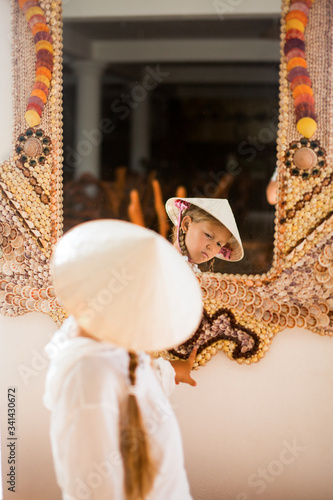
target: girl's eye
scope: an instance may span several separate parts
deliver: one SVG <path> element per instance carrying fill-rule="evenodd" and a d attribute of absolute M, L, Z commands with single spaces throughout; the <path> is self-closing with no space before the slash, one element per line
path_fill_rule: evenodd
<path fill-rule="evenodd" d="M 210 234 L 206 233 L 205 234 L 208 238 L 212 238 L 212 236 Z"/>
<path fill-rule="evenodd" d="M 218 241 L 217 246 L 221 248 L 222 248 L 221 242 L 220 244 Z"/>

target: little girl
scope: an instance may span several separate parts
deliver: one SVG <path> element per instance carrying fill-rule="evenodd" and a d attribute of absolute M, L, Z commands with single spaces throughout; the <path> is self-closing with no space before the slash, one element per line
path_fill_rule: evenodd
<path fill-rule="evenodd" d="M 59 241 L 53 253 L 51 267 L 58 296 L 71 314 L 49 344 L 48 351 L 51 361 L 46 380 L 44 403 L 52 413 L 50 433 L 57 480 L 65 500 L 191 500 L 184 464 L 181 438 L 176 418 L 165 394 L 178 381 L 191 381 L 189 374 L 195 357 L 194 350 L 187 362 L 181 362 L 182 373 L 164 359 L 152 360 L 146 352 L 160 351 L 182 343 L 196 330 L 201 319 L 202 303 L 200 287 L 194 275 L 169 242 L 154 232 L 126 222 L 106 220 L 83 223 L 67 232 Z M 171 264 L 166 273 L 165 261 Z"/>
<path fill-rule="evenodd" d="M 238 261 L 243 258 L 244 252 L 236 223 L 228 201 L 224 199 L 188 198 L 170 198 L 166 204 L 166 210 L 171 220 L 175 226 L 174 231 L 174 245 L 186 259 L 195 272 L 201 272 L 197 265 L 210 261 L 211 265 L 209 271 L 213 270 L 214 257 L 221 259 L 231 261 Z"/>

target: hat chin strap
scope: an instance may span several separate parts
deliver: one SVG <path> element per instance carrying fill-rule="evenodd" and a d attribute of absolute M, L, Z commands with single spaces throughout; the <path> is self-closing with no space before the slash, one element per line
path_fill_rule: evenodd
<path fill-rule="evenodd" d="M 175 200 L 174 204 L 178 209 L 177 231 L 177 242 L 179 249 L 179 250 L 182 255 L 182 250 L 180 246 L 179 239 L 180 228 L 182 216 L 182 212 L 186 209 L 190 207 L 190 203 L 182 200 L 180 199 L 176 199 L 178 200 Z M 190 263 L 194 263 L 189 257 L 187 254 L 188 260 Z"/>

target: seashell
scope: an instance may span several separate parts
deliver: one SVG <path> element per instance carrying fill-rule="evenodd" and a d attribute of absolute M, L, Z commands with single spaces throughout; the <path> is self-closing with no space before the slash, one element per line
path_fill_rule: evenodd
<path fill-rule="evenodd" d="M 259 294 L 255 294 L 254 306 L 257 308 L 260 308 L 261 307 L 263 303 L 263 299 Z"/>
<path fill-rule="evenodd" d="M 326 272 L 322 272 L 318 273 L 315 274 L 316 280 L 320 283 L 326 283 L 330 278 L 331 277 L 329 272 L 326 267 Z"/>
<path fill-rule="evenodd" d="M 328 269 L 329 274 L 332 278 L 333 276 L 333 264 L 331 264 Z"/>
<path fill-rule="evenodd" d="M 305 321 L 304 317 L 300 316 L 297 319 L 296 317 L 296 322 L 297 326 L 301 328 L 304 327 L 305 323 Z"/>
<path fill-rule="evenodd" d="M 12 253 L 13 251 L 13 249 L 11 245 L 7 245 L 7 246 L 3 248 L 3 254 L 6 256 Z"/>
<path fill-rule="evenodd" d="M 210 286 L 209 285 L 208 292 L 208 299 L 210 299 L 214 298 L 215 292 L 215 290 Z"/>
<path fill-rule="evenodd" d="M 324 252 L 322 253 L 321 253 L 318 259 L 319 264 L 326 268 L 327 267 L 331 264 L 331 259 L 330 259 L 326 256 Z"/>
<path fill-rule="evenodd" d="M 13 301 L 13 305 L 18 306 L 20 305 L 20 302 L 21 298 L 17 296 L 14 296 Z"/>
<path fill-rule="evenodd" d="M 23 254 L 25 249 L 24 250 L 24 246 L 20 246 L 20 247 L 15 249 L 15 254 L 17 255 L 21 255 Z"/>
<path fill-rule="evenodd" d="M 263 314 L 263 310 L 260 308 L 256 308 L 254 312 L 254 317 L 258 320 L 260 320 L 262 318 Z"/>
<path fill-rule="evenodd" d="M 56 303 L 54 299 L 53 299 L 49 301 L 49 306 L 51 310 L 52 311 L 54 311 L 58 308 L 57 307 Z"/>
<path fill-rule="evenodd" d="M 321 310 L 319 306 L 315 305 L 311 305 L 309 308 L 309 314 L 315 316 L 315 317 L 320 315 L 321 314 Z"/>
<path fill-rule="evenodd" d="M 3 235 L 3 236 L 8 237 L 10 234 L 10 230 L 11 232 L 10 226 L 6 224 L 4 224 Z"/>
<path fill-rule="evenodd" d="M 201 273 L 203 274 L 202 279 L 202 284 L 203 286 L 208 288 L 208 286 L 209 286 L 211 282 L 211 278 L 209 274 L 207 273 Z"/>
<path fill-rule="evenodd" d="M 13 274 L 13 270 L 12 270 L 10 262 L 5 262 L 2 269 L 3 273 L 7 276 L 11 276 Z"/>
<path fill-rule="evenodd" d="M 333 246 L 331 245 L 327 245 L 324 250 L 324 253 L 327 258 L 331 260 L 333 260 Z"/>
<path fill-rule="evenodd" d="M 47 294 L 49 298 L 53 298 L 57 296 L 56 295 L 55 288 L 53 287 L 49 287 L 46 289 L 47 293 Z"/>
<path fill-rule="evenodd" d="M 243 298 L 245 295 L 245 291 L 246 293 L 245 287 L 241 286 L 243 285 L 238 285 L 237 288 L 237 295 L 239 298 Z"/>
<path fill-rule="evenodd" d="M 228 287 L 228 282 L 224 279 L 223 278 L 220 282 L 220 286 L 221 290 L 226 291 Z"/>
<path fill-rule="evenodd" d="M 290 307 L 290 315 L 295 318 L 297 318 L 300 314 L 300 310 L 298 306 L 294 305 L 293 305 L 291 306 Z"/>
<path fill-rule="evenodd" d="M 326 327 L 329 326 L 330 322 L 330 321 L 329 317 L 325 314 L 322 314 L 317 317 L 318 326 L 322 327 Z"/>
<path fill-rule="evenodd" d="M 329 308 L 328 304 L 324 303 L 319 303 L 318 305 L 319 309 L 320 307 L 321 313 L 326 314 L 329 312 Z"/>
<path fill-rule="evenodd" d="M 238 298 L 234 296 L 231 296 L 229 302 L 230 307 L 236 307 L 236 306 L 238 302 Z"/>
<path fill-rule="evenodd" d="M 36 301 L 35 300 L 34 309 L 40 312 L 42 312 L 42 306 L 43 300 L 40 299 Z"/>
<path fill-rule="evenodd" d="M 10 305 L 13 303 L 14 294 L 10 293 L 7 293 L 5 296 L 5 302 Z"/>
<path fill-rule="evenodd" d="M 12 228 L 10 232 L 9 238 L 12 240 L 13 240 L 17 237 L 18 233 L 17 229 L 13 228 Z"/>
<path fill-rule="evenodd" d="M 271 325 L 277 325 L 279 322 L 279 315 L 277 313 L 273 312 L 272 314 Z"/>
<path fill-rule="evenodd" d="M 290 307 L 286 304 L 282 304 L 281 307 L 281 313 L 287 315 L 290 313 Z"/>
<path fill-rule="evenodd" d="M 20 285 L 15 285 L 13 289 L 13 293 L 16 295 L 20 295 L 21 294 L 22 288 Z"/>
<path fill-rule="evenodd" d="M 314 269 L 317 273 L 323 273 L 328 270 L 327 269 L 327 268 L 318 263 L 317 261 L 313 267 Z"/>
<path fill-rule="evenodd" d="M 30 293 L 31 287 L 27 286 L 24 286 L 22 289 L 21 293 L 22 297 L 26 299 L 30 298 Z"/>
<path fill-rule="evenodd" d="M 26 304 L 26 308 L 31 311 L 35 310 L 35 302 L 32 298 L 28 298 L 30 299 L 27 299 Z"/>
<path fill-rule="evenodd" d="M 25 310 L 26 306 L 27 299 L 23 298 L 19 300 L 20 304 L 20 307 L 24 308 Z"/>
<path fill-rule="evenodd" d="M 11 265 L 11 269 L 13 272 L 14 273 L 21 273 L 22 269 L 20 265 L 20 264 L 16 263 L 18 262 L 13 261 L 9 264 Z"/>
<path fill-rule="evenodd" d="M 13 293 L 14 289 L 14 285 L 11 283 L 7 283 L 5 287 L 5 291 L 8 293 Z"/>
<path fill-rule="evenodd" d="M 245 304 L 243 300 L 241 299 L 240 300 L 239 298 L 238 303 L 236 307 L 236 309 L 240 312 L 244 311 L 245 307 Z"/>
<path fill-rule="evenodd" d="M 22 264 L 24 262 L 25 258 L 25 256 L 23 255 L 16 255 L 15 257 L 15 261 L 18 263 Z"/>
<path fill-rule="evenodd" d="M 263 305 L 262 306 L 264 310 L 267 310 L 271 308 L 272 303 L 270 299 L 265 298 L 263 301 Z"/>
<path fill-rule="evenodd" d="M 247 290 L 244 299 L 245 303 L 248 304 L 248 305 L 253 303 L 255 299 L 255 295 L 253 291 L 251 290 Z"/>
<path fill-rule="evenodd" d="M 293 160 L 296 167 L 302 170 L 308 170 L 313 168 L 317 163 L 317 157 L 316 153 L 310 148 L 304 147 L 303 148 L 299 148 L 295 153 L 293 157 Z"/>
<path fill-rule="evenodd" d="M 15 249 L 19 248 L 24 245 L 23 244 L 24 242 L 22 236 L 18 235 L 11 243 L 12 247 Z"/>
<path fill-rule="evenodd" d="M 215 290 L 214 298 L 217 300 L 221 300 L 223 293 L 221 289 L 216 289 L 218 290 Z"/>
<path fill-rule="evenodd" d="M 206 288 L 202 286 L 201 285 L 202 299 L 205 300 L 208 298 L 208 292 L 207 288 Z M 49 296 L 48 292 L 47 295 Z"/>
<path fill-rule="evenodd" d="M 231 295 L 235 295 L 237 292 L 237 285 L 233 282 L 229 282 L 228 287 L 228 291 L 230 294 Z"/>
<path fill-rule="evenodd" d="M 279 303 L 275 301 L 271 301 L 270 305 L 270 309 L 273 311 L 271 312 L 280 313 L 281 309 L 281 307 Z"/>
<path fill-rule="evenodd" d="M 307 327 L 312 328 L 316 326 L 317 326 L 317 320 L 315 316 L 309 315 L 306 320 Z"/>
<path fill-rule="evenodd" d="M 281 313 L 279 316 L 279 324 L 281 327 L 285 327 L 287 324 L 287 319 L 286 315 L 285 315 Z"/>
<path fill-rule="evenodd" d="M 9 282 L 5 280 L 0 280 L 0 290 L 5 291 L 6 287 Z"/>
<path fill-rule="evenodd" d="M 253 304 L 248 304 L 245 308 L 245 312 L 250 315 L 253 315 L 255 310 L 255 308 Z"/>
<path fill-rule="evenodd" d="M 333 277 L 331 277 L 327 282 L 323 283 L 324 287 L 327 289 L 331 289 L 333 286 Z"/>
<path fill-rule="evenodd" d="M 30 157 L 34 157 L 42 154 L 43 148 L 42 143 L 37 138 L 33 137 L 32 137 L 28 139 L 27 140 L 24 145 L 24 151 L 26 155 Z"/>
<path fill-rule="evenodd" d="M 32 288 L 30 291 L 30 297 L 34 300 L 38 300 L 39 298 L 39 290 L 36 288 Z"/>
<path fill-rule="evenodd" d="M 222 296 L 221 301 L 223 304 L 227 304 L 229 302 L 230 296 L 227 292 L 223 292 Z"/>
<path fill-rule="evenodd" d="M 309 312 L 308 308 L 305 306 L 301 306 L 300 308 L 300 312 L 301 316 L 306 317 L 308 316 Z"/>
<path fill-rule="evenodd" d="M 271 311 L 265 311 L 262 317 L 262 321 L 265 323 L 267 323 L 271 322 L 273 314 Z"/>
<path fill-rule="evenodd" d="M 290 316 L 288 316 L 287 321 L 287 326 L 290 328 L 294 328 L 296 325 L 296 319 L 294 317 Z"/>
<path fill-rule="evenodd" d="M 47 300 L 42 300 L 41 307 L 41 311 L 45 313 L 49 313 L 50 312 L 50 308 L 49 301 Z"/>
<path fill-rule="evenodd" d="M 40 298 L 45 300 L 46 299 L 48 298 L 47 293 L 45 288 L 41 288 L 40 290 L 39 288 L 39 296 Z"/>
<path fill-rule="evenodd" d="M 214 290 L 216 290 L 219 286 L 219 280 L 214 276 L 211 277 L 210 287 Z"/>
<path fill-rule="evenodd" d="M 331 299 L 328 299 L 326 303 L 328 308 L 329 308 L 330 311 L 333 311 L 333 298 L 329 298 Z"/>

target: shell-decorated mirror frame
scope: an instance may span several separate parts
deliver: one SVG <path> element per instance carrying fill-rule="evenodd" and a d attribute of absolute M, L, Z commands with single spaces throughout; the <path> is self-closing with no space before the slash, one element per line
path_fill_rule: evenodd
<path fill-rule="evenodd" d="M 273 266 L 268 273 L 260 275 L 232 275 L 216 273 L 197 274 L 203 293 L 204 315 L 199 329 L 184 345 L 162 354 L 167 359 L 186 359 L 194 346 L 199 347 L 194 368 L 204 365 L 221 349 L 230 359 L 247 364 L 257 362 L 265 356 L 275 335 L 282 330 L 295 327 L 305 328 L 319 335 L 333 335 L 333 238 L 332 234 L 333 110 L 333 7 L 331 0 L 284 0 L 282 6 L 281 29 L 281 58 L 279 88 L 280 104 L 277 150 L 278 201 L 276 206 Z M 49 270 L 49 261 L 52 249 L 62 233 L 62 21 L 61 2 L 57 0 L 12 0 L 14 122 L 12 156 L 0 165 L 0 315 L 17 316 L 32 311 L 47 313 L 60 325 L 66 316 L 54 288 Z"/>

